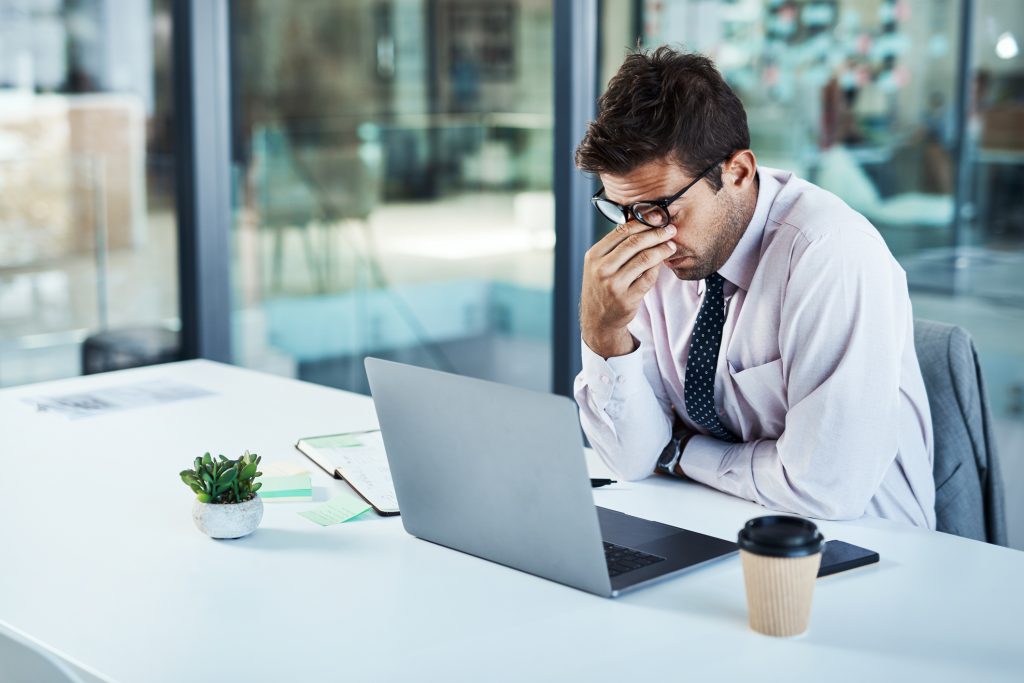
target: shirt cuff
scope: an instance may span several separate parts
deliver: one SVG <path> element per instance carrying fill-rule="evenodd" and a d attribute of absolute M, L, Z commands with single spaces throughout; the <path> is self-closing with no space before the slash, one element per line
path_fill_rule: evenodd
<path fill-rule="evenodd" d="M 581 344 L 582 352 L 582 377 L 589 390 L 590 398 L 598 410 L 606 410 L 609 404 L 616 405 L 624 401 L 631 395 L 639 391 L 645 382 L 640 345 L 630 354 L 605 359 L 591 350 L 584 340 Z"/>
<path fill-rule="evenodd" d="M 681 456 L 679 465 L 685 475 L 694 480 L 717 488 L 722 460 L 728 450 L 736 444 L 727 443 L 705 435 L 696 434 L 688 441 Z"/>

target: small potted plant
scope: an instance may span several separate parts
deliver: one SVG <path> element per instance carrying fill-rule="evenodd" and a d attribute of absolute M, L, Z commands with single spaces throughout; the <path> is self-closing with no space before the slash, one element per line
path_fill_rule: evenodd
<path fill-rule="evenodd" d="M 240 458 L 232 460 L 220 455 L 216 460 L 208 453 L 195 459 L 193 468 L 180 472 L 180 478 L 197 494 L 193 507 L 193 519 L 198 529 L 215 539 L 226 539 L 239 538 L 250 534 L 259 526 L 263 513 L 263 503 L 255 493 L 262 485 L 254 480 L 263 474 L 257 470 L 261 457 L 247 451 Z"/>

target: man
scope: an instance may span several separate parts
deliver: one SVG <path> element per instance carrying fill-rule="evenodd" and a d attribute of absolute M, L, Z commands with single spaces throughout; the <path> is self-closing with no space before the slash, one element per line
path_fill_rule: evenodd
<path fill-rule="evenodd" d="M 824 519 L 852 519 L 866 514 L 901 520 L 925 528 L 935 528 L 931 417 L 913 343 L 912 313 L 904 274 L 873 225 L 833 195 L 786 172 L 756 166 L 743 107 L 709 59 L 664 48 L 629 55 L 599 102 L 599 113 L 575 153 L 579 169 L 599 175 L 603 186 L 592 202 L 617 227 L 587 251 L 580 308 L 584 366 L 574 385 L 584 431 L 603 460 L 623 479 L 639 479 L 655 471 L 690 478 L 773 509 Z"/>

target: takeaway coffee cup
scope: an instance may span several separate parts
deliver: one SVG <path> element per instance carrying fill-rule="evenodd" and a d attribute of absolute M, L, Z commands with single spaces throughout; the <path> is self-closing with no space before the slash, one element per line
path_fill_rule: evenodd
<path fill-rule="evenodd" d="M 797 517 L 776 515 L 750 519 L 739 533 L 738 539 L 746 592 L 750 627 L 757 632 L 773 636 L 794 636 L 803 633 L 808 627 L 815 581 L 820 563 L 824 539 L 813 523 Z"/>

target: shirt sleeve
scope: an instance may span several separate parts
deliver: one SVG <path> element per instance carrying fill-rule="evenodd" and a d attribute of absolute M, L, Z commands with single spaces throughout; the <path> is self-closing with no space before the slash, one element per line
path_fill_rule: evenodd
<path fill-rule="evenodd" d="M 779 340 L 788 409 L 781 437 L 731 444 L 705 436 L 694 436 L 687 445 L 680 461 L 684 474 L 716 488 L 775 509 L 823 519 L 852 519 L 862 516 L 897 454 L 901 363 L 905 341 L 904 328 L 909 305 L 905 276 L 877 235 L 852 226 L 811 242 L 805 240 L 796 247 L 781 313 Z"/>
<path fill-rule="evenodd" d="M 628 327 L 639 345 L 632 353 L 605 360 L 582 342 L 582 370 L 575 380 L 574 395 L 579 406 L 582 427 L 594 450 L 614 473 L 623 480 L 638 480 L 652 474 L 659 455 L 671 437 L 672 407 L 662 384 L 654 355 L 649 314 L 642 304 L 636 319 Z"/>

